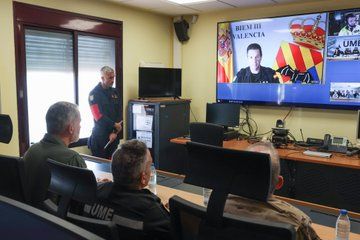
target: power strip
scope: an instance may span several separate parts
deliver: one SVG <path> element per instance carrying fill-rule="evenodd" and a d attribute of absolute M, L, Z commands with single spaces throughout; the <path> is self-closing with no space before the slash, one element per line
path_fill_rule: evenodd
<path fill-rule="evenodd" d="M 330 153 L 323 152 L 313 151 L 307 150 L 303 152 L 304 155 L 318 157 L 329 158 L 333 155 Z"/>

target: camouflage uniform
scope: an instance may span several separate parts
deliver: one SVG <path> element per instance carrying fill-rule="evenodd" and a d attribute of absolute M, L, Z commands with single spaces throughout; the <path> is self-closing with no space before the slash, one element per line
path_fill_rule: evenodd
<path fill-rule="evenodd" d="M 311 226 L 311 219 L 304 213 L 300 210 L 288 203 L 284 201 L 272 197 L 266 202 L 262 202 L 250 199 L 243 198 L 238 196 L 229 195 L 225 208 L 225 212 L 237 215 L 265 220 L 281 222 L 290 224 L 294 226 L 297 233 L 296 240 L 317 240 L 321 238 L 316 234 L 315 230 Z"/>

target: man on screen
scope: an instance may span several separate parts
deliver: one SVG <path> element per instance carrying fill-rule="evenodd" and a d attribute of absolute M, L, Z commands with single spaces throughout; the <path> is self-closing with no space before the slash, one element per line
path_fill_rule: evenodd
<path fill-rule="evenodd" d="M 249 67 L 243 68 L 237 73 L 234 83 L 280 83 L 276 76 L 275 71 L 271 68 L 261 66 L 262 54 L 262 50 L 260 45 L 256 43 L 251 43 L 247 48 L 247 58 L 249 63 Z"/>
<path fill-rule="evenodd" d="M 356 35 L 360 35 L 360 27 L 357 22 L 356 17 L 353 13 L 350 13 L 345 16 L 346 23 L 346 27 L 345 25 L 340 31 L 338 35 L 339 36 L 347 36 Z"/>

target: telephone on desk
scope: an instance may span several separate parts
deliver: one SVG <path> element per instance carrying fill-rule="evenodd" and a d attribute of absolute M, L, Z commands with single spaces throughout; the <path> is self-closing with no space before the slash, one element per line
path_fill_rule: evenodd
<path fill-rule="evenodd" d="M 324 142 L 323 146 L 318 150 L 323 150 L 333 152 L 343 153 L 347 153 L 348 151 L 348 139 L 344 137 L 334 137 L 332 138 L 330 134 L 325 134 L 324 137 Z"/>

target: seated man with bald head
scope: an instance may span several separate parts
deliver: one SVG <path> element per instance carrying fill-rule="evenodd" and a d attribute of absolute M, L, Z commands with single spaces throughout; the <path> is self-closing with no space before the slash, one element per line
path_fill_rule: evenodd
<path fill-rule="evenodd" d="M 274 191 L 280 189 L 283 185 L 284 181 L 282 176 L 280 174 L 280 163 L 278 153 L 271 143 L 259 142 L 248 147 L 248 151 L 260 152 L 269 154 L 271 158 L 271 176 L 270 191 L 271 195 L 266 203 L 234 195 L 229 195 L 225 208 L 225 212 L 251 218 L 291 224 L 295 227 L 297 234 L 297 240 L 316 240 L 320 239 L 311 225 L 311 220 L 307 215 L 297 208 L 286 202 L 278 199 L 273 196 Z"/>

